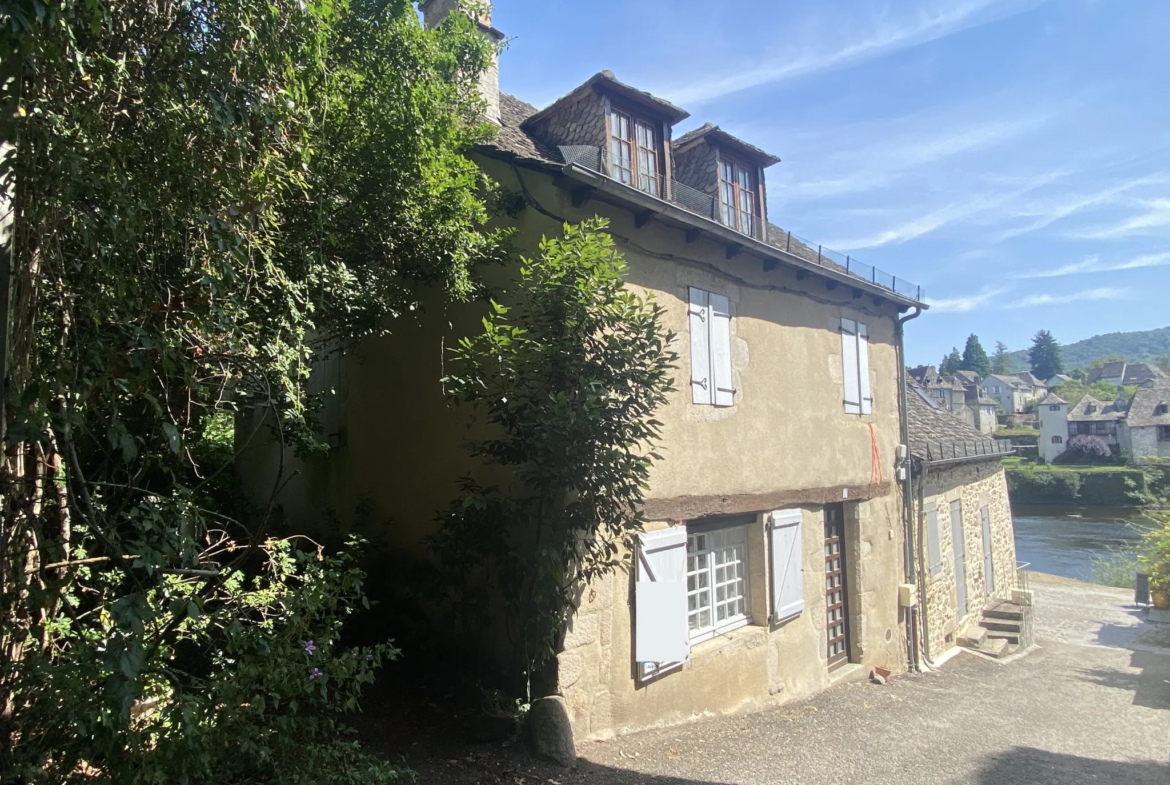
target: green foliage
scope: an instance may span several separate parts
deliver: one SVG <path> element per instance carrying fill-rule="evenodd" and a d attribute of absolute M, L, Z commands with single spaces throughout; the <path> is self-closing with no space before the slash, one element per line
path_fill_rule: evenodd
<path fill-rule="evenodd" d="M 1150 584 L 1152 589 L 1165 592 L 1170 592 L 1170 513 L 1161 513 L 1154 516 L 1160 525 L 1146 534 L 1143 540 L 1144 552 L 1141 559 L 1141 563 L 1146 572 L 1151 576 Z"/>
<path fill-rule="evenodd" d="M 1102 585 L 1132 590 L 1136 588 L 1136 574 L 1141 568 L 1139 551 L 1134 548 L 1124 547 L 1117 549 L 1110 549 L 1107 554 L 1093 557 L 1091 564 L 1092 582 Z"/>
<path fill-rule="evenodd" d="M 976 334 L 971 334 L 967 340 L 960 364 L 960 370 L 977 372 L 981 377 L 988 377 L 992 372 L 992 365 Z"/>
<path fill-rule="evenodd" d="M 1150 491 L 1147 473 L 1142 470 L 1118 466 L 1054 466 L 1038 464 L 1017 458 L 1004 460 L 1011 497 L 1014 504 L 1042 504 L 1108 506 L 1147 506 L 1157 501 Z"/>
<path fill-rule="evenodd" d="M 1040 330 L 1033 339 L 1033 345 L 1029 350 L 1029 362 L 1033 374 L 1042 380 L 1047 380 L 1063 372 L 1063 366 L 1061 348 L 1049 330 Z"/>
<path fill-rule="evenodd" d="M 950 354 L 944 357 L 939 369 L 940 374 L 947 376 L 952 376 L 958 371 L 963 369 L 962 357 L 956 346 Z"/>
<path fill-rule="evenodd" d="M 1070 409 L 1080 403 L 1087 395 L 1107 403 L 1115 401 L 1118 396 L 1118 387 L 1107 382 L 1097 382 L 1092 385 L 1088 385 L 1081 381 L 1074 379 L 1056 386 L 1052 391 L 1059 397 L 1068 402 Z"/>
<path fill-rule="evenodd" d="M 1054 462 L 1058 464 L 1081 465 L 1105 465 L 1115 463 L 1111 449 L 1105 441 L 1099 437 L 1091 435 L 1078 435 L 1069 439 L 1065 451 L 1058 456 Z"/>
<path fill-rule="evenodd" d="M 564 238 L 542 240 L 539 259 L 522 259 L 516 301 L 511 308 L 494 302 L 481 334 L 463 339 L 455 353 L 457 371 L 445 381 L 453 402 L 473 408 L 491 425 L 491 434 L 473 443 L 472 451 L 505 479 L 500 486 L 485 486 L 470 478 L 463 480 L 462 494 L 441 517 L 441 531 L 429 542 L 449 580 L 452 599 L 468 627 L 489 623 L 483 588 L 493 582 L 504 600 L 520 668 L 530 674 L 554 655 L 558 637 L 584 583 L 624 565 L 643 520 L 639 511 L 662 425 L 652 417 L 672 388 L 672 336 L 661 328 L 661 306 L 624 288 L 626 268 L 600 218 L 564 229 Z"/>
<path fill-rule="evenodd" d="M 1097 336 L 1061 347 L 1065 367 L 1075 370 L 1086 368 L 1092 361 L 1112 356 L 1126 358 L 1131 362 L 1156 362 L 1159 357 L 1168 365 L 1162 369 L 1170 373 L 1170 326 L 1148 331 L 1114 333 Z M 1027 365 L 1027 351 L 1023 350 L 1009 354 L 1012 370 L 1024 370 Z"/>
<path fill-rule="evenodd" d="M 20 742 L 11 771 L 29 783 L 71 781 L 82 767 L 96 783 L 216 783 L 249 781 L 296 782 L 311 774 L 319 782 L 344 783 L 320 764 L 345 760 L 364 769 L 383 770 L 383 782 L 396 773 L 391 768 L 355 757 L 355 750 L 329 747 L 343 730 L 340 715 L 356 709 L 360 687 L 372 682 L 374 671 L 399 653 L 390 645 L 348 649 L 341 644 L 342 622 L 362 601 L 363 577 L 346 556 L 325 557 L 315 549 L 305 553 L 286 540 L 270 540 L 255 549 L 212 533 L 202 566 L 206 572 L 221 560 L 214 591 L 208 591 L 208 574 L 156 567 L 159 579 L 129 591 L 112 572 L 82 566 L 62 598 L 68 610 L 40 631 L 49 645 L 34 647 L 17 663 L 6 663 L 0 673 L 11 685 Z M 165 527 L 177 516 L 198 514 L 194 509 L 163 511 L 143 504 L 137 511 L 142 531 Z M 139 560 L 165 564 L 155 553 Z"/>
<path fill-rule="evenodd" d="M 999 375 L 1008 375 L 1012 373 L 1012 368 L 1009 351 L 1007 345 L 997 340 L 995 353 L 992 359 L 992 373 Z"/>
<path fill-rule="evenodd" d="M 345 750 L 329 748 L 336 711 L 351 707 L 369 668 L 338 649 L 336 624 L 356 597 L 357 575 L 330 561 L 318 570 L 267 541 L 273 509 L 247 505 L 232 482 L 232 460 L 245 445 L 232 437 L 234 413 L 242 405 L 270 406 L 278 443 L 303 452 L 318 450 L 315 401 L 306 388 L 310 341 L 328 335 L 345 346 L 388 327 L 413 302 L 415 287 L 433 284 L 464 300 L 475 291 L 475 266 L 500 260 L 500 236 L 484 229 L 490 184 L 464 153 L 488 135 L 475 85 L 493 52 L 468 16 L 454 13 L 440 31 L 424 30 L 407 0 L 15 0 L 0 7 L 0 62 L 17 73 L 0 87 L 3 104 L 17 105 L 15 143 L 0 166 L 0 188 L 15 190 L 10 358 L 2 424 L 0 606 L 0 707 L 0 771 L 43 766 L 52 782 L 71 776 L 81 760 L 101 782 L 231 782 L 261 764 L 279 779 L 312 759 L 354 771 L 368 766 Z M 315 635 L 322 675 L 308 683 L 292 642 Z M 328 772 L 305 772 L 306 780 L 330 782 Z M 280 467 L 272 493 L 287 479 Z"/>

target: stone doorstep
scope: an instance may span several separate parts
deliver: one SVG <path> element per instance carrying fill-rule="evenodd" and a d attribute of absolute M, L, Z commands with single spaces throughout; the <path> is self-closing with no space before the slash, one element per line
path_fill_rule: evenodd
<path fill-rule="evenodd" d="M 966 648 L 977 649 L 987 640 L 988 632 L 986 628 L 979 626 L 974 626 L 967 629 L 958 639 L 958 644 Z"/>
<path fill-rule="evenodd" d="M 870 669 L 858 663 L 851 663 L 841 666 L 829 673 L 829 686 L 835 686 L 839 684 L 860 681 L 867 677 Z"/>
<path fill-rule="evenodd" d="M 1007 602 L 1003 602 L 989 607 L 982 611 L 982 616 L 986 619 L 996 619 L 1016 621 L 1023 621 L 1025 612 L 1024 607 Z"/>
<path fill-rule="evenodd" d="M 1017 633 L 997 632 L 992 631 L 988 633 L 988 640 L 1002 640 L 1006 641 L 1010 644 L 1019 645 L 1023 636 Z"/>
<path fill-rule="evenodd" d="M 1004 632 L 1018 635 L 1022 633 L 1023 626 L 1022 622 L 983 619 L 978 624 L 988 630 L 994 632 Z"/>
<path fill-rule="evenodd" d="M 989 637 L 982 646 L 975 650 L 981 653 L 997 659 L 1004 657 L 1009 653 L 1010 642 L 1003 638 L 991 638 Z"/>

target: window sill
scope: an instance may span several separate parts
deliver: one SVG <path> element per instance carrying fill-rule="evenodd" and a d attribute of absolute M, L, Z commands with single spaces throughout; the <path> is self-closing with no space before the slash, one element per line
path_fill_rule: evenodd
<path fill-rule="evenodd" d="M 694 667 L 701 664 L 702 660 L 727 655 L 745 648 L 752 648 L 763 643 L 767 639 L 768 631 L 766 627 L 762 626 L 752 625 L 749 620 L 745 620 L 742 625 L 726 631 L 718 633 L 711 637 L 691 644 L 690 666 Z"/>

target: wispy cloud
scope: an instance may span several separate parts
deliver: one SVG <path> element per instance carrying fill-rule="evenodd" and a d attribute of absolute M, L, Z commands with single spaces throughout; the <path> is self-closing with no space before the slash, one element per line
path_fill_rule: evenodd
<path fill-rule="evenodd" d="M 989 305 L 1010 289 L 1005 288 L 993 288 L 987 287 L 977 294 L 962 297 L 946 299 L 930 299 L 928 303 L 932 312 L 966 313 Z"/>
<path fill-rule="evenodd" d="M 1005 309 L 1015 309 L 1036 307 L 1048 305 L 1065 304 L 1084 301 L 1117 300 L 1124 298 L 1127 294 L 1127 290 L 1113 287 L 1102 287 L 1063 295 L 1043 294 L 1033 295 L 1007 303 L 1001 306 Z"/>
<path fill-rule="evenodd" d="M 809 39 L 816 45 L 778 59 L 764 62 L 755 67 L 724 74 L 664 92 L 678 102 L 697 103 L 758 86 L 852 65 L 912 46 L 923 44 L 990 21 L 1018 13 L 1038 5 L 1042 0 L 968 0 L 939 8 L 935 2 L 909 17 L 891 21 L 885 18 L 875 18 L 868 29 L 850 39 L 843 25 L 829 25 L 833 38 L 825 39 L 831 34 L 792 36 L 787 40 Z"/>
<path fill-rule="evenodd" d="M 1118 239 L 1137 234 L 1143 234 L 1152 229 L 1170 226 L 1170 199 L 1163 198 L 1140 202 L 1148 211 L 1134 217 L 1111 226 L 1099 227 L 1071 234 L 1078 239 Z"/>
<path fill-rule="evenodd" d="M 1140 256 L 1123 262 L 1104 263 L 1096 256 L 1090 257 L 1082 262 L 1072 263 L 1055 268 L 1031 271 L 1016 274 L 1012 277 L 1016 279 L 1033 279 L 1052 278 L 1083 274 L 1119 271 L 1164 266 L 1170 266 L 1170 253 L 1160 253 Z"/>
<path fill-rule="evenodd" d="M 1114 203 L 1124 193 L 1140 186 L 1165 182 L 1164 178 L 1143 177 L 1116 184 L 1092 194 L 1074 196 L 1053 202 L 1039 203 L 1021 206 L 1017 211 L 1017 217 L 1037 217 L 1031 223 L 1002 232 L 999 236 L 1000 241 L 1007 240 L 1045 228 L 1056 222 L 1069 217 L 1088 208 Z M 1170 224 L 1170 210 L 1166 221 Z"/>

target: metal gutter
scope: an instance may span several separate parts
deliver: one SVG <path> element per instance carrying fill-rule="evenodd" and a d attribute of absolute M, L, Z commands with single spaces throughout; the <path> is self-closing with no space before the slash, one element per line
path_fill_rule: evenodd
<path fill-rule="evenodd" d="M 565 177 L 632 207 L 637 212 L 648 212 L 667 217 L 682 224 L 698 229 L 719 240 L 767 260 L 775 260 L 797 270 L 815 274 L 851 288 L 864 290 L 869 294 L 900 305 L 925 311 L 928 305 L 847 273 L 811 262 L 753 237 L 738 232 L 710 219 L 691 213 L 683 208 L 575 164 L 567 164 L 559 168 L 560 173 Z"/>

